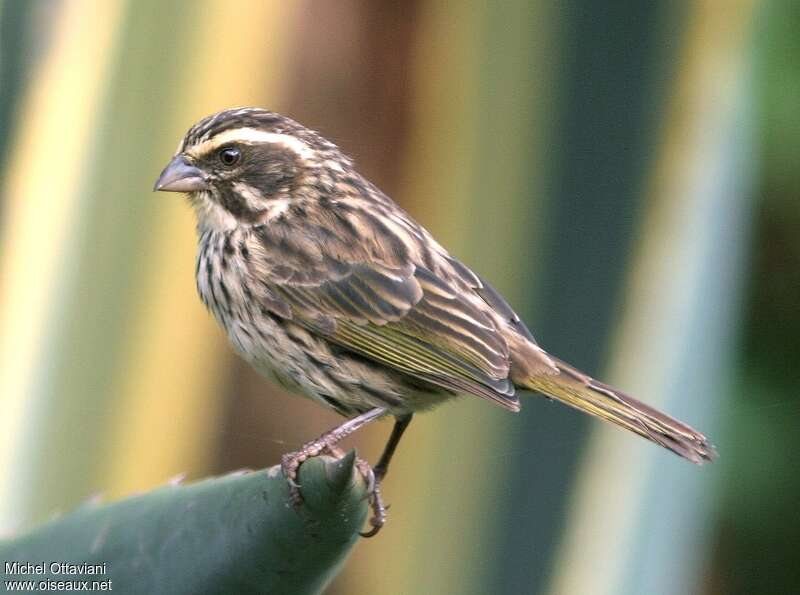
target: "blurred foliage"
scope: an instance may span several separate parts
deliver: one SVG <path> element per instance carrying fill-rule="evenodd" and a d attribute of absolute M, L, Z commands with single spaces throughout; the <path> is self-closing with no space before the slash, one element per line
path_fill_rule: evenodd
<path fill-rule="evenodd" d="M 800 549 L 800 524 L 797 520 L 797 496 L 800 492 L 800 476 L 792 470 L 794 453 L 800 451 L 800 433 L 797 429 L 797 418 L 800 413 L 800 372 L 796 364 L 800 359 L 800 170 L 797 165 L 800 148 L 800 70 L 800 4 L 791 0 L 774 0 L 763 5 L 756 23 L 754 62 L 758 111 L 760 156 L 759 201 L 754 222 L 755 230 L 741 353 L 738 358 L 735 401 L 728 417 L 726 446 L 731 453 L 726 458 L 726 479 L 720 513 L 714 581 L 715 592 L 739 594 L 796 592 L 800 587 L 800 571 L 796 554 Z"/>
<path fill-rule="evenodd" d="M 758 95 L 761 155 L 760 200 L 756 221 L 757 240 L 754 252 L 744 349 L 747 355 L 746 360 L 757 366 L 777 383 L 794 382 L 799 376 L 785 362 L 800 360 L 800 318 L 797 314 L 800 282 L 800 202 L 800 174 L 797 163 L 800 152 L 800 116 L 797 111 L 800 100 L 800 69 L 796 67 L 800 52 L 800 4 L 789 0 L 775 0 L 765 5 L 757 24 L 755 58 L 757 67 L 755 81 Z"/>
<path fill-rule="evenodd" d="M 674 26 L 674 9 L 653 1 L 619 5 L 600 11 L 586 10 L 583 2 L 561 2 L 547 15 L 560 25 L 551 52 L 558 58 L 550 73 L 558 85 L 547 136 L 547 153 L 540 156 L 547 185 L 543 188 L 531 181 L 522 199 L 543 203 L 538 212 L 540 237 L 527 245 L 517 266 L 535 261 L 541 272 L 534 278 L 527 274 L 528 295 L 521 312 L 546 350 L 562 355 L 590 374 L 601 377 L 612 326 L 618 315 L 643 195 L 643 181 L 656 138 L 656 114 L 662 101 L 664 62 L 671 60 L 670 28 Z M 510 420 L 508 431 L 516 455 L 509 459 L 508 488 L 498 504 L 501 518 L 492 572 L 484 587 L 485 591 L 505 593 L 525 592 L 532 585 L 546 584 L 553 571 L 557 548 L 568 525 L 571 493 L 588 431 L 592 425 L 589 419 L 539 399 L 526 402 L 518 420 Z M 505 48 L 508 28 L 495 17 L 489 20 L 492 47 Z M 509 22 L 519 19 L 520 3 L 506 14 Z M 616 119 L 622 105 L 626 113 L 624 127 Z M 491 88 L 492 65 L 486 68 L 487 88 Z M 519 507 L 520 502 L 536 503 L 530 507 Z M 510 83 L 502 88 L 517 89 Z"/>

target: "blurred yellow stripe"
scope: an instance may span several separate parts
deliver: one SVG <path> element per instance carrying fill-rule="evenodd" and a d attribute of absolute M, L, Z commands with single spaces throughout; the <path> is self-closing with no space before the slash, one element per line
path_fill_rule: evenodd
<path fill-rule="evenodd" d="M 628 284 L 625 313 L 619 327 L 609 379 L 657 407 L 665 402 L 679 355 L 687 348 L 683 323 L 690 324 L 693 295 L 707 290 L 710 282 L 698 280 L 705 233 L 696 224 L 700 212 L 708 207 L 710 169 L 697 176 L 698 166 L 716 158 L 738 96 L 736 90 L 747 64 L 748 28 L 755 4 L 751 1 L 722 2 L 715 0 L 695 4 L 686 20 L 690 25 L 676 71 L 675 91 L 665 116 L 658 157 L 651 175 L 649 193 L 652 203 L 646 213 Z M 646 505 L 647 480 L 656 463 L 656 449 L 632 443 L 630 437 L 617 429 L 596 424 L 570 505 L 569 522 L 548 592 L 554 595 L 581 593 L 610 594 L 628 592 L 632 586 L 627 581 L 632 561 L 637 554 L 637 534 Z M 680 584 L 679 574 L 695 569 L 675 569 L 675 583 Z M 703 468 L 706 480 L 713 469 Z"/>
<path fill-rule="evenodd" d="M 20 104 L 19 128 L 11 149 L 3 191 L 6 208 L 0 242 L 0 392 L 2 399 L 0 427 L 0 528 L 8 528 L 20 514 L 25 496 L 25 482 L 29 477 L 26 457 L 36 445 L 35 420 L 47 413 L 38 409 L 36 385 L 41 375 L 46 373 L 47 325 L 58 309 L 59 288 L 64 281 L 62 266 L 71 253 L 76 215 L 80 207 L 83 178 L 91 158 L 94 123 L 103 101 L 124 3 L 118 0 L 76 0 L 59 5 L 58 14 L 53 15 L 53 34 L 46 52 L 33 74 L 29 88 Z M 70 130 L 52 143 L 52 130 Z"/>
<path fill-rule="evenodd" d="M 464 241 L 463 232 L 468 226 L 468 215 L 459 202 L 470 193 L 468 172 L 475 159 L 472 122 L 476 119 L 477 80 L 474 65 L 477 61 L 475 40 L 479 35 L 478 10 L 464 5 L 449 7 L 440 1 L 421 6 L 419 17 L 419 47 L 414 66 L 414 123 L 408 145 L 413 148 L 406 157 L 404 182 L 400 193 L 411 212 L 431 230 L 443 244 L 452 248 Z M 442 539 L 440 523 L 431 524 L 430 490 L 441 470 L 438 461 L 442 427 L 449 422 L 457 403 L 444 404 L 437 411 L 416 416 L 399 450 L 383 488 L 384 497 L 391 506 L 387 528 L 375 539 L 360 544 L 335 584 L 337 593 L 358 594 L 381 593 L 386 595 L 416 593 L 426 565 L 422 560 L 425 541 Z M 470 436 L 470 440 L 480 441 L 480 429 L 460 427 L 459 434 Z M 440 593 L 439 584 L 428 581 L 426 592 Z M 456 87 L 461 91 L 459 101 L 453 102 L 448 92 Z M 384 424 L 381 440 L 385 440 L 388 424 Z M 424 574 L 429 579 L 434 573 L 428 568 Z"/>
<path fill-rule="evenodd" d="M 203 308 L 195 292 L 193 275 L 196 240 L 193 215 L 181 195 L 145 195 L 141 199 L 159 201 L 160 216 L 149 240 L 159 258 L 152 260 L 130 328 L 130 352 L 116 382 L 121 405 L 111 426 L 104 482 L 111 496 L 146 489 L 184 471 L 203 472 L 218 436 L 215 429 L 220 423 L 222 389 L 232 353 L 223 334 Z M 180 89 L 173 107 L 174 126 L 165 137 L 162 156 L 165 164 L 181 136 L 195 120 L 220 109 L 240 105 L 275 105 L 283 90 L 279 86 L 286 63 L 287 38 L 297 5 L 280 1 L 248 3 L 233 10 L 230 2 L 215 0 L 193 5 L 197 13 L 190 40 L 182 50 L 181 68 L 171 83 Z"/>

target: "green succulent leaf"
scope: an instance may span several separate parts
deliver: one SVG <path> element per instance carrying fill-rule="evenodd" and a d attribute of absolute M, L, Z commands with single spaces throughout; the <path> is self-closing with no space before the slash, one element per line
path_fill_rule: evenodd
<path fill-rule="evenodd" d="M 87 504 L 18 538 L 0 541 L 0 556 L 5 580 L 62 581 L 109 581 L 114 593 L 180 594 L 219 593 L 261 593 L 300 594 L 319 593 L 334 577 L 359 535 L 367 514 L 366 490 L 361 475 L 354 470 L 355 451 L 342 458 L 318 457 L 304 462 L 298 475 L 305 502 L 296 509 L 288 503 L 288 485 L 278 467 L 256 472 L 239 473 L 186 485 L 169 485 L 145 494 L 109 504 Z M 100 574 L 66 574 L 50 567 L 54 563 L 104 565 Z M 44 571 L 10 575 L 8 563 L 44 564 Z"/>

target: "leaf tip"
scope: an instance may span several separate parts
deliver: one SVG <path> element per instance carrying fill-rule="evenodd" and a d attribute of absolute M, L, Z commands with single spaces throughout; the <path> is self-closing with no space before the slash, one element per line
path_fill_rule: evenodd
<path fill-rule="evenodd" d="M 339 493 L 343 492 L 352 481 L 356 462 L 356 453 L 355 449 L 351 449 L 347 454 L 338 459 L 329 459 L 325 460 L 324 465 L 326 477 L 329 485 L 333 491 Z"/>

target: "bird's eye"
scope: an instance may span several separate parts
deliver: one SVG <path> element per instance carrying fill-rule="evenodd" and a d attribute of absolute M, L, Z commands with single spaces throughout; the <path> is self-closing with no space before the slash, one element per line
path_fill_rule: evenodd
<path fill-rule="evenodd" d="M 231 167 L 238 163 L 241 157 L 241 152 L 238 148 L 232 147 L 226 147 L 219 150 L 218 155 L 219 160 L 223 165 L 227 167 Z"/>

